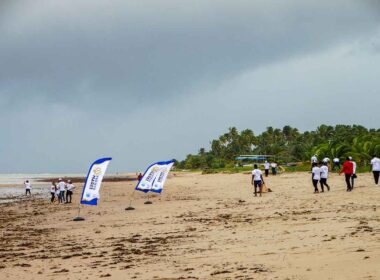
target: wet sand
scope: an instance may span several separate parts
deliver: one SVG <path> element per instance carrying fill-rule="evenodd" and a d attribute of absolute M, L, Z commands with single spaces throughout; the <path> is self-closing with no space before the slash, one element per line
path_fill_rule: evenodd
<path fill-rule="evenodd" d="M 176 173 L 168 179 L 163 195 L 151 198 L 153 205 L 145 205 L 146 195 L 135 192 L 134 211 L 126 211 L 135 182 L 105 182 L 98 207 L 83 206 L 81 215 L 87 219 L 83 222 L 74 222 L 80 190 L 76 190 L 73 205 L 50 205 L 47 200 L 31 199 L 1 205 L 0 268 L 1 279 L 225 279 L 380 279 L 380 241 L 380 186 L 375 187 L 371 174 L 360 174 L 353 193 L 345 192 L 344 178 L 333 174 L 329 180 L 332 191 L 314 195 L 309 173 L 290 173 L 268 178 L 267 183 L 273 191 L 261 197 L 253 197 L 248 174 L 221 174 L 203 175 L 195 173 Z"/>

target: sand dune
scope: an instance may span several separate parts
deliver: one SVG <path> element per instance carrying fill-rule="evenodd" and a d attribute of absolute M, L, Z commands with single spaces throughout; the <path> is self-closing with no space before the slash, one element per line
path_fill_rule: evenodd
<path fill-rule="evenodd" d="M 83 222 L 73 222 L 80 190 L 76 191 L 74 205 L 51 205 L 45 200 L 29 200 L 1 206 L 1 232 L 0 271 L 1 279 L 252 279 L 380 279 L 380 223 L 379 208 L 380 186 L 375 187 L 370 174 L 360 174 L 353 193 L 345 193 L 344 178 L 333 174 L 330 180 L 332 191 L 314 195 L 309 173 L 290 173 L 268 178 L 267 183 L 273 191 L 261 197 L 253 197 L 250 176 L 245 174 L 223 174 L 203 175 L 195 173 L 176 173 L 168 179 L 163 195 L 152 198 L 153 205 L 143 205 L 146 197 L 143 193 L 135 193 L 134 211 L 125 211 L 134 186 L 134 182 L 105 182 L 102 191 L 102 196 L 98 207 L 82 206 L 82 214 L 87 220 Z"/>

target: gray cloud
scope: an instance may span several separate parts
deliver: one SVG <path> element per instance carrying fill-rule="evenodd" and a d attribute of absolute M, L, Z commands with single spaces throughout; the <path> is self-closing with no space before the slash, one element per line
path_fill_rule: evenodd
<path fill-rule="evenodd" d="M 288 1 L 194 1 L 190 2 L 180 1 L 46 1 L 2 1 L 0 28 L 2 35 L 0 42 L 0 124 L 7 132 L 0 150 L 8 157 L 17 156 L 18 160 L 12 161 L 8 170 L 57 171 L 74 171 L 96 155 L 106 153 L 119 155 L 127 160 L 117 162 L 115 169 L 140 168 L 155 157 L 181 157 L 224 130 L 230 125 L 247 126 L 246 114 L 236 108 L 242 106 L 248 111 L 250 102 L 261 100 L 263 93 L 269 95 L 262 99 L 276 103 L 275 94 L 283 88 L 290 88 L 285 96 L 289 101 L 282 106 L 284 115 L 294 103 L 308 111 L 315 97 L 306 95 L 305 91 L 314 91 L 307 87 L 299 87 L 289 74 L 296 67 L 298 76 L 303 74 L 302 68 L 297 68 L 294 64 L 299 58 L 310 57 L 314 67 L 303 80 L 316 80 L 314 87 L 329 81 L 322 89 L 328 91 L 331 84 L 331 100 L 339 101 L 344 93 L 339 67 L 355 67 L 345 62 L 335 50 L 348 45 L 351 52 L 346 59 L 360 55 L 366 57 L 353 59 L 352 63 L 366 62 L 361 70 L 377 55 L 380 7 L 377 1 Z M 261 112 L 265 117 L 256 128 L 282 122 L 269 118 L 275 111 L 271 109 Z M 284 71 L 284 80 L 278 73 L 274 82 L 266 69 L 276 65 Z M 318 62 L 328 65 L 329 60 L 338 63 L 336 68 L 317 68 Z M 164 131 L 160 136 L 147 137 L 145 125 L 155 132 Z M 62 160 L 49 164 L 55 157 L 56 151 L 63 151 Z M 309 120 L 305 128 L 319 124 L 322 120 Z M 352 85 L 351 91 L 353 96 L 363 89 Z M 329 59 L 322 58 L 320 53 L 329 53 Z M 329 70 L 333 80 L 322 74 Z M 337 117 L 331 116 L 331 121 L 343 121 Z M 98 140 L 94 143 L 88 142 L 87 137 Z M 297 124 L 297 116 L 288 120 Z M 229 93 L 223 88 L 230 84 Z M 38 164 L 32 165 L 37 156 Z M 361 87 L 367 88 L 364 81 Z M 301 64 L 306 69 L 308 64 Z"/>

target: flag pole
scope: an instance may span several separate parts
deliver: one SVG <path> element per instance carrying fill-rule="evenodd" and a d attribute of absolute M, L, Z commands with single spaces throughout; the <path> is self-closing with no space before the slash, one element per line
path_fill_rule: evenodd
<path fill-rule="evenodd" d="M 149 191 L 147 194 L 147 201 L 144 202 L 144 204 L 153 204 L 153 202 L 149 200 Z"/>
<path fill-rule="evenodd" d="M 77 217 L 74 218 L 73 221 L 83 221 L 86 219 L 82 217 L 80 217 L 81 204 L 79 199 L 78 208 L 78 213 Z"/>
<path fill-rule="evenodd" d="M 128 211 L 131 210 L 135 210 L 135 208 L 131 206 L 132 204 L 132 202 L 134 198 L 134 194 L 136 190 L 135 188 L 132 193 L 129 205 L 127 208 L 124 209 Z"/>

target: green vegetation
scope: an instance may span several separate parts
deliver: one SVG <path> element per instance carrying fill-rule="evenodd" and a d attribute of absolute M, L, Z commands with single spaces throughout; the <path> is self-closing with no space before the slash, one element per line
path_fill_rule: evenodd
<path fill-rule="evenodd" d="M 296 167 L 288 167 L 289 171 L 296 170 L 308 170 L 310 158 L 314 153 L 321 159 L 328 156 L 331 159 L 337 157 L 342 160 L 347 156 L 352 156 L 357 163 L 360 170 L 365 170 L 374 154 L 380 155 L 380 129 L 368 129 L 359 125 L 337 125 L 335 126 L 321 125 L 314 131 L 299 132 L 297 128 L 293 128 L 289 126 L 285 126 L 281 129 L 275 129 L 271 127 L 267 127 L 266 131 L 256 136 L 252 130 L 248 129 L 239 132 L 235 127 L 229 128 L 228 132 L 215 139 L 210 142 L 210 150 L 208 151 L 202 147 L 196 155 L 187 155 L 186 159 L 176 163 L 176 167 L 180 169 L 202 169 L 206 173 L 212 173 L 217 170 L 224 170 L 227 172 L 234 172 L 245 171 L 245 169 L 236 167 L 235 157 L 244 154 L 258 154 L 275 155 L 280 164 L 295 162 L 302 163 Z"/>

